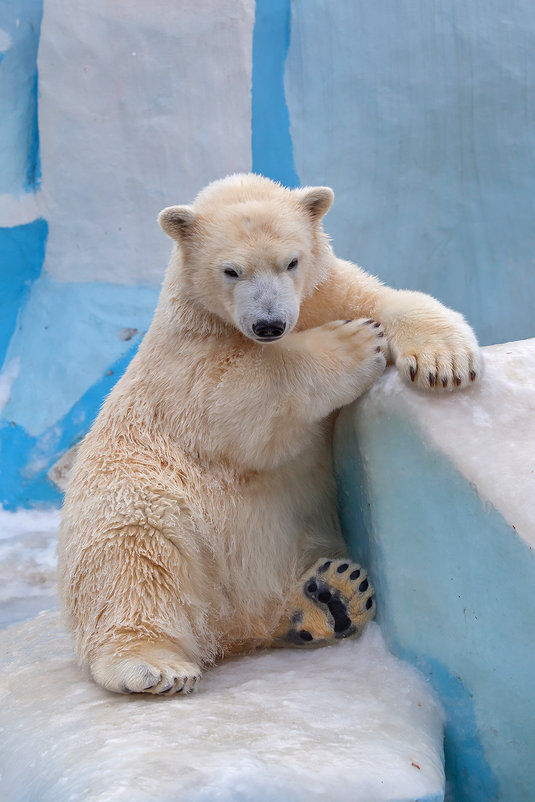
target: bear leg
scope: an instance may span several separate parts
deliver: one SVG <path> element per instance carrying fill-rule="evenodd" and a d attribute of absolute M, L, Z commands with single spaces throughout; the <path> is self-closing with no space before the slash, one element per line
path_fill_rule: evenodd
<path fill-rule="evenodd" d="M 189 580 L 188 568 L 179 550 L 156 530 L 145 526 L 133 525 L 103 534 L 88 547 L 60 551 L 61 592 L 74 634 L 80 661 L 87 664 L 94 680 L 108 690 L 120 693 L 185 694 L 196 688 L 201 677 L 197 661 L 201 653 L 192 629 L 191 618 L 199 621 L 195 606 L 187 603 L 195 591 Z"/>
<path fill-rule="evenodd" d="M 374 591 L 365 571 L 361 566 L 346 559 L 327 560 L 321 558 L 301 579 L 288 607 L 289 612 L 284 616 L 274 634 L 274 646 L 316 646 L 329 644 L 345 638 L 360 636 L 366 623 L 375 617 Z"/>

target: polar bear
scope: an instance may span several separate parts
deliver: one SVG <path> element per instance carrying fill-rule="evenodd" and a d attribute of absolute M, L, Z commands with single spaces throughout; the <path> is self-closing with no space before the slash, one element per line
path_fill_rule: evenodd
<path fill-rule="evenodd" d="M 119 693 L 186 694 L 197 688 L 202 669 L 224 655 L 263 646 L 316 646 L 358 636 L 375 611 L 372 585 L 364 569 L 347 557 L 337 521 L 329 439 L 336 411 L 365 392 L 392 361 L 408 382 L 435 393 L 469 386 L 480 375 L 480 356 L 475 335 L 463 317 L 425 294 L 390 289 L 354 265 L 336 258 L 322 229 L 322 219 L 334 200 L 332 190 L 325 187 L 290 189 L 250 173 L 215 181 L 199 194 L 193 205 L 165 208 L 158 217 L 161 227 L 174 241 L 174 249 L 153 321 L 132 363 L 113 389 L 79 451 L 63 509 L 59 549 L 61 596 L 80 659 L 101 686 Z"/>

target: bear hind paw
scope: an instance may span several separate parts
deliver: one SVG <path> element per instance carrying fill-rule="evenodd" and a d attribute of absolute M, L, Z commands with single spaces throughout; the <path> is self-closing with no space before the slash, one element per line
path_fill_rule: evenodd
<path fill-rule="evenodd" d="M 361 566 L 346 559 L 318 561 L 307 576 L 294 600 L 295 608 L 284 626 L 276 633 L 278 638 L 293 645 L 308 646 L 323 645 L 327 643 L 360 635 L 366 623 L 375 617 L 374 591 L 366 572 Z"/>

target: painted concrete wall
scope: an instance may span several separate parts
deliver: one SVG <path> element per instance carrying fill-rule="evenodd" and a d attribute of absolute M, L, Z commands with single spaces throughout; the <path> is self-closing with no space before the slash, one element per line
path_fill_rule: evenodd
<path fill-rule="evenodd" d="M 0 129 L 6 119 L 2 164 L 12 165 L 0 204 L 1 287 L 3 308 L 0 323 L 2 371 L 0 382 L 0 503 L 9 508 L 43 502 L 59 503 L 60 495 L 46 475 L 58 457 L 85 435 L 104 397 L 128 364 L 151 320 L 171 246 L 155 221 L 161 207 L 188 201 L 209 181 L 232 172 L 251 170 L 251 88 L 254 0 L 188 0 L 179 4 L 118 2 L 113 4 L 89 0 L 2 4 L 4 61 L 0 64 L 0 76 L 8 90 L 0 96 Z"/>
<path fill-rule="evenodd" d="M 461 311 L 471 320 L 483 344 L 528 338 L 535 333 L 531 300 L 535 293 L 535 12 L 531 0 L 489 0 L 483 4 L 472 0 L 383 0 L 379 2 L 333 2 L 329 0 L 296 0 L 292 4 L 292 32 L 285 78 L 296 172 L 303 183 L 324 183 L 333 187 L 338 198 L 326 221 L 339 255 L 357 262 L 392 285 L 427 291 Z"/>
<path fill-rule="evenodd" d="M 529 802 L 535 798 L 535 703 L 533 695 L 535 624 L 534 584 L 535 580 L 535 459 L 532 446 L 535 436 L 535 343 L 535 339 L 485 349 L 486 374 L 481 383 L 462 394 L 441 399 L 406 388 L 392 368 L 362 401 L 344 409 L 337 425 L 335 448 L 342 525 L 356 557 L 368 566 L 376 589 L 378 619 L 390 649 L 419 666 L 438 692 L 446 711 L 445 750 L 449 802 Z"/>
<path fill-rule="evenodd" d="M 172 202 L 188 202 L 207 181 L 233 171 L 254 169 L 289 184 L 322 183 L 333 185 L 338 198 L 326 221 L 338 254 L 355 260 L 393 285 L 426 289 L 467 314 L 485 343 L 532 335 L 532 317 L 535 190 L 533 124 L 535 17 L 527 0 L 486 4 L 389 2 L 377 4 L 320 0 L 192 0 L 177 3 L 106 3 L 102 0 L 0 0 L 0 502 L 9 507 L 59 501 L 60 496 L 45 475 L 57 458 L 86 432 L 104 396 L 130 359 L 150 321 L 170 247 L 154 221 L 159 209 Z"/>

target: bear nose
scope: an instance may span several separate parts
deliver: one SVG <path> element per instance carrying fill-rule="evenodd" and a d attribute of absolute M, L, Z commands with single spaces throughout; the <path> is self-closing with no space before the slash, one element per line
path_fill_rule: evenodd
<path fill-rule="evenodd" d="M 252 330 L 257 338 L 269 340 L 279 338 L 284 333 L 286 326 L 285 322 L 280 320 L 260 320 L 252 325 Z"/>

